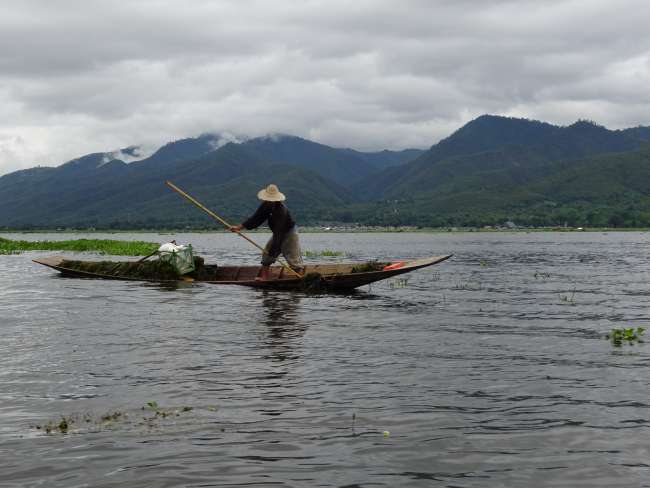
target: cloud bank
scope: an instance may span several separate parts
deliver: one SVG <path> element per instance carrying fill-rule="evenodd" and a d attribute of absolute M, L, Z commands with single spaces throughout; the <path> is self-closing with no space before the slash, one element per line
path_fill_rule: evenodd
<path fill-rule="evenodd" d="M 647 34 L 650 3 L 644 0 L 453 1 L 329 0 L 227 0 L 90 2 L 86 0 L 8 0 L 0 3 L 0 174 L 35 165 L 56 165 L 84 153 L 109 151 L 136 144 L 151 148 L 168 141 L 212 131 L 255 136 L 270 133 L 290 133 L 330 145 L 368 150 L 428 147 L 477 115 L 488 113 L 534 118 L 564 125 L 585 117 L 613 128 L 650 124 L 650 38 Z"/>

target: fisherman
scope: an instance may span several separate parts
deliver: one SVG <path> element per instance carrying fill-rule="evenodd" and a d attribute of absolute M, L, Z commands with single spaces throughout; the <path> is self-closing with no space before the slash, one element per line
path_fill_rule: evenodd
<path fill-rule="evenodd" d="M 274 263 L 281 253 L 291 268 L 300 274 L 304 268 L 300 248 L 297 227 L 289 212 L 288 208 L 282 203 L 286 198 L 284 194 L 280 192 L 275 184 L 270 184 L 258 192 L 258 197 L 262 202 L 254 214 L 241 224 L 230 227 L 231 232 L 239 232 L 244 229 L 250 230 L 260 227 L 266 220 L 273 234 L 266 245 L 261 260 L 262 268 L 258 280 L 269 280 L 270 265 Z"/>

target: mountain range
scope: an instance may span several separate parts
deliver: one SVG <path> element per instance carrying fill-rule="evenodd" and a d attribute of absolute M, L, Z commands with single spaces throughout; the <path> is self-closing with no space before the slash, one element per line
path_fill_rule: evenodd
<path fill-rule="evenodd" d="M 288 196 L 287 205 L 301 224 L 344 223 L 429 226 L 496 225 L 510 219 L 523 225 L 650 226 L 650 127 L 610 130 L 591 121 L 580 121 L 564 127 L 533 120 L 486 115 L 471 121 L 427 150 L 364 152 L 328 146 L 290 135 L 277 135 L 238 140 L 219 134 L 207 134 L 168 143 L 144 159 L 135 146 L 116 151 L 86 155 L 55 167 L 37 167 L 0 176 L 0 228 L 19 229 L 73 227 L 78 228 L 197 228 L 217 225 L 163 185 L 169 179 L 236 224 L 256 208 L 256 191 L 273 181 Z"/>

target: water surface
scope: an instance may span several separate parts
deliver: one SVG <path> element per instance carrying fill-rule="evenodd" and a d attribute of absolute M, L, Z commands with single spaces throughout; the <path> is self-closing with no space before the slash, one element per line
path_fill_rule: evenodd
<path fill-rule="evenodd" d="M 629 487 L 650 486 L 650 454 L 648 445 L 650 344 L 614 348 L 603 336 L 614 327 L 649 325 L 648 233 L 479 233 L 387 234 L 302 234 L 303 249 L 346 251 L 349 261 L 454 254 L 450 261 L 348 294 L 313 295 L 198 284 L 170 288 L 144 283 L 63 278 L 30 260 L 53 252 L 32 252 L 0 259 L 0 486 L 96 487 L 261 486 Z M 189 242 L 210 262 L 256 264 L 257 251 L 234 234 L 123 235 L 93 237 Z M 61 415 L 80 419 L 67 434 L 46 434 L 34 426 L 60 422 Z M 27 239 L 70 239 L 83 235 L 28 235 Z M 153 401 L 170 416 L 163 418 L 144 406 Z M 103 423 L 101 416 L 118 411 L 122 417 Z"/>

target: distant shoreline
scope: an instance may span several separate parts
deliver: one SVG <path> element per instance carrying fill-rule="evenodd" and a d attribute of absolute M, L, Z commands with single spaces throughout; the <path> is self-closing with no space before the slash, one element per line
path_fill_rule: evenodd
<path fill-rule="evenodd" d="M 438 228 L 417 228 L 405 227 L 401 228 L 389 227 L 327 228 L 320 227 L 300 226 L 298 231 L 303 234 L 311 234 L 315 233 L 332 234 L 397 233 L 429 233 L 433 234 L 452 233 L 524 233 L 559 232 L 649 232 L 650 228 L 614 228 L 608 227 L 598 228 L 586 227 L 582 228 L 562 227 L 527 228 L 522 227 L 512 228 L 470 228 L 460 227 Z M 145 234 L 214 233 L 221 234 L 230 232 L 225 229 L 74 229 L 0 229 L 0 234 L 122 234 Z M 265 228 L 245 232 L 254 234 L 258 233 L 269 234 L 270 230 Z"/>

